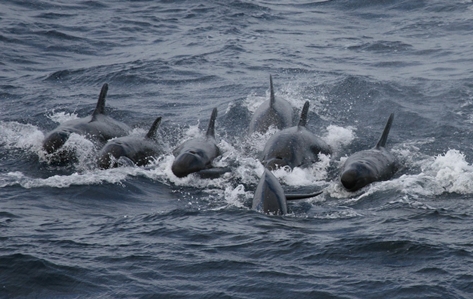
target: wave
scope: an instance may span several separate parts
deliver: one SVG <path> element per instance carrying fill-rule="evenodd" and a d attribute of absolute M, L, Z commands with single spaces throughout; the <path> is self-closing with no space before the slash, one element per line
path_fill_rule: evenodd
<path fill-rule="evenodd" d="M 0 295 L 5 295 L 10 298 L 27 296 L 54 297 L 64 295 L 72 296 L 74 294 L 77 296 L 88 292 L 90 287 L 97 291 L 101 288 L 91 281 L 87 281 L 88 279 L 84 269 L 78 266 L 61 265 L 55 262 L 28 254 L 15 253 L 17 254 L 4 255 L 0 256 L 0 278 L 2 281 L 2 288 Z M 77 286 L 72 289 L 71 286 Z"/>

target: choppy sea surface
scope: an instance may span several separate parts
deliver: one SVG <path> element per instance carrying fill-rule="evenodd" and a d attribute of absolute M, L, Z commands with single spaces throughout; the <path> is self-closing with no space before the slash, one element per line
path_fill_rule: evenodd
<path fill-rule="evenodd" d="M 0 298 L 473 298 L 473 4 L 472 0 L 432 1 L 391 0 L 275 1 L 197 1 L 37 1 L 3 0 L 0 5 Z M 298 193 L 324 189 L 323 195 L 289 203 L 287 216 L 266 215 L 251 209 L 252 196 L 264 168 L 257 158 L 270 134 L 248 136 L 247 129 L 253 111 L 269 97 L 269 74 L 273 76 L 276 97 L 288 100 L 299 114 L 305 100 L 311 102 L 308 127 L 336 150 L 308 169 L 280 170 L 275 172 L 286 191 Z M 78 160 L 68 165 L 51 165 L 40 146 L 45 133 L 68 120 L 89 115 L 94 110 L 101 85 L 109 83 L 106 113 L 134 128 L 131 134 L 144 135 L 157 116 L 164 118 L 158 134 L 167 152 L 147 167 L 124 167 L 103 171 L 94 165 L 98 148 L 79 135 L 72 135 L 67 144 L 77 149 Z M 387 145 L 403 165 L 390 181 L 375 183 L 353 194 L 343 190 L 338 179 L 339 167 L 349 154 L 375 146 L 391 111 L 396 114 Z M 219 110 L 216 127 L 218 142 L 223 154 L 213 164 L 232 168 L 232 172 L 217 179 L 177 178 L 171 173 L 172 149 L 185 139 L 203 134 L 214 106 Z"/>

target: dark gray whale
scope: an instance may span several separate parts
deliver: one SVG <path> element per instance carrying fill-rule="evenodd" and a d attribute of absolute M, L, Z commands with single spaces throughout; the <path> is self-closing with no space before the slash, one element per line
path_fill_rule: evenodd
<path fill-rule="evenodd" d="M 192 173 L 196 173 L 203 178 L 212 178 L 218 176 L 223 173 L 228 171 L 228 169 L 212 168 L 212 161 L 221 154 L 220 150 L 216 144 L 215 135 L 215 122 L 217 115 L 217 109 L 214 108 L 211 115 L 207 131 L 205 137 L 194 138 L 186 141 L 173 150 L 173 154 L 175 157 L 171 169 L 175 176 L 182 178 Z"/>
<path fill-rule="evenodd" d="M 99 167 L 104 169 L 118 166 L 117 161 L 121 158 L 127 158 L 136 165 L 143 166 L 147 164 L 160 155 L 164 153 L 161 145 L 159 145 L 156 139 L 156 133 L 161 121 L 161 117 L 158 117 L 154 122 L 145 137 L 141 138 L 136 136 L 125 136 L 110 140 L 107 143 L 102 149 L 99 154 L 98 163 Z"/>
<path fill-rule="evenodd" d="M 385 146 L 394 116 L 394 114 L 391 114 L 387 122 L 382 135 L 375 147 L 371 149 L 357 152 L 347 158 L 341 170 L 340 180 L 343 186 L 349 191 L 355 191 L 375 181 L 381 181 L 390 179 L 398 169 L 398 164 L 397 160 L 385 147 Z"/>
<path fill-rule="evenodd" d="M 280 99 L 276 100 L 273 87 L 272 76 L 270 76 L 270 99 L 262 103 L 257 109 L 253 115 L 249 125 L 249 132 L 250 134 L 254 132 L 265 133 L 270 126 L 274 126 L 279 129 L 283 129 L 292 126 L 293 109 L 290 103 L 285 100 Z"/>
<path fill-rule="evenodd" d="M 266 214 L 283 215 L 287 213 L 287 200 L 294 200 L 314 197 L 322 193 L 322 191 L 308 194 L 285 194 L 283 189 L 277 178 L 266 168 L 260 180 L 254 195 L 252 207 L 255 210 L 260 211 Z"/>
<path fill-rule="evenodd" d="M 105 100 L 108 89 L 108 84 L 104 84 L 102 87 L 97 104 L 96 108 L 90 116 L 83 118 L 72 120 L 66 122 L 47 134 L 43 142 L 43 148 L 48 154 L 52 154 L 59 150 L 67 141 L 71 133 L 76 133 L 84 136 L 92 141 L 102 144 L 111 138 L 124 136 L 131 130 L 126 124 L 119 122 L 104 114 L 105 104 Z"/>
<path fill-rule="evenodd" d="M 291 169 L 295 167 L 306 167 L 313 163 L 318 161 L 318 153 L 328 154 L 332 153 L 331 148 L 321 139 L 308 130 L 306 127 L 309 105 L 309 101 L 306 101 L 302 110 L 300 120 L 298 125 L 293 127 L 287 128 L 274 134 L 267 142 L 263 151 L 262 162 L 268 169 L 273 170 L 278 167 L 289 166 Z"/>

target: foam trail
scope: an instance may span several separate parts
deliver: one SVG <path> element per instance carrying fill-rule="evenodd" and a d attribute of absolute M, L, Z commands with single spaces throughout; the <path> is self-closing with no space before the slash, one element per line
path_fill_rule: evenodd
<path fill-rule="evenodd" d="M 269 99 L 269 89 L 266 94 L 266 96 L 258 96 L 255 94 L 251 94 L 247 96 L 243 103 L 243 106 L 247 108 L 251 113 L 254 113 L 261 104 L 265 101 Z"/>
<path fill-rule="evenodd" d="M 0 121 L 0 132 L 2 132 L 0 135 L 0 144 L 9 149 L 21 149 L 36 152 L 40 150 L 42 145 L 42 141 L 44 138 L 44 134 L 35 126 L 28 124 L 23 124 L 16 122 L 4 122 Z"/>
<path fill-rule="evenodd" d="M 126 174 L 118 172 L 112 173 L 104 173 L 100 174 L 96 172 L 74 173 L 70 175 L 55 175 L 44 179 L 40 178 L 32 178 L 27 176 L 20 172 L 11 172 L 4 175 L 0 176 L 0 187 L 6 187 L 8 186 L 19 185 L 27 189 L 44 187 L 61 188 L 67 188 L 73 185 L 93 185 L 105 183 L 118 183 L 122 181 L 126 178 Z"/>

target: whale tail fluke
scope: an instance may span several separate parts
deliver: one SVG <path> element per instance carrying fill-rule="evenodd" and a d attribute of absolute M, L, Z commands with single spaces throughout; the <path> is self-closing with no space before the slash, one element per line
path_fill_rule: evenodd
<path fill-rule="evenodd" d="M 303 107 L 300 118 L 298 126 L 301 127 L 302 125 L 302 127 L 306 126 L 307 122 L 309 107 L 309 101 L 306 101 Z"/>
<path fill-rule="evenodd" d="M 155 121 L 153 123 L 145 138 L 150 139 L 154 139 L 156 137 L 157 129 L 159 128 L 161 121 L 162 117 L 157 117 Z"/>
<path fill-rule="evenodd" d="M 393 121 L 394 115 L 392 112 L 387 122 L 382 135 L 377 144 L 376 147 L 377 148 L 385 147 L 385 145 L 387 141 L 388 135 L 390 131 L 391 126 Z"/>
<path fill-rule="evenodd" d="M 206 137 L 210 137 L 215 138 L 215 122 L 217 115 L 217 108 L 214 108 L 211 115 L 209 122 L 208 128 L 206 133 Z"/>
<path fill-rule="evenodd" d="M 100 92 L 96 108 L 93 113 L 92 116 L 93 116 L 92 121 L 94 120 L 96 116 L 100 114 L 104 114 L 105 108 L 105 101 L 108 90 L 108 85 L 106 82 L 102 87 L 101 92 Z"/>
<path fill-rule="evenodd" d="M 275 103 L 275 98 L 273 84 L 272 75 L 270 75 L 270 107 L 274 107 Z"/>

